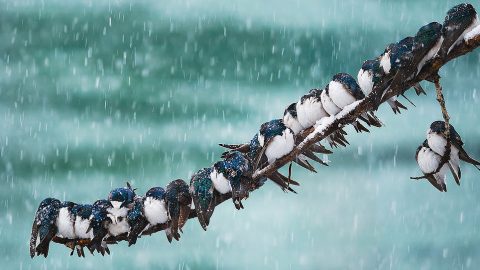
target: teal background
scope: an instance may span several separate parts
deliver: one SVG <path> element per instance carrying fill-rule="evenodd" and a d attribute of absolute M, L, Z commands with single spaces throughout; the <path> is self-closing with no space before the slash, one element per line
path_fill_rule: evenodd
<path fill-rule="evenodd" d="M 415 149 L 424 139 L 428 124 L 442 117 L 435 100 L 433 85 L 424 83 L 428 96 L 416 97 L 412 91 L 406 94 L 415 102 L 416 108 L 401 100 L 410 110 L 395 116 L 387 105 L 377 113 L 386 126 L 366 134 L 357 134 L 348 127 L 350 147 L 335 150 L 329 167 L 317 166 L 319 173 L 312 174 L 294 166 L 293 177 L 301 182 L 297 195 L 283 193 L 270 182 L 251 195 L 243 211 L 236 211 L 230 202 L 216 208 L 208 232 L 203 231 L 195 219 L 187 223 L 180 242 L 168 243 L 163 233 L 140 239 L 137 245 L 129 248 L 123 243 L 111 247 L 112 256 L 70 257 L 66 247 L 53 244 L 48 258 L 29 258 L 28 245 L 31 223 L 38 203 L 48 195 L 85 204 L 106 196 L 111 188 L 121 186 L 128 180 L 143 194 L 151 186 L 164 186 L 175 178 L 188 179 L 192 173 L 217 161 L 222 150 L 217 143 L 235 143 L 248 141 L 261 123 L 282 116 L 284 108 L 311 88 L 324 86 L 336 72 L 348 72 L 356 76 L 361 63 L 380 54 L 386 45 L 416 32 L 419 27 L 433 20 L 442 22 L 446 11 L 461 1 L 240 1 L 35 1 L 0 1 L 0 260 L 3 269 L 113 269 L 150 268 L 173 269 L 477 269 L 480 264 L 480 172 L 462 163 L 463 176 L 461 187 L 448 180 L 448 193 L 440 193 L 427 183 L 409 180 L 419 173 L 414 157 Z M 454 124 L 473 156 L 480 158 L 479 95 L 479 52 L 475 51 L 448 64 L 441 71 L 447 103 Z"/>

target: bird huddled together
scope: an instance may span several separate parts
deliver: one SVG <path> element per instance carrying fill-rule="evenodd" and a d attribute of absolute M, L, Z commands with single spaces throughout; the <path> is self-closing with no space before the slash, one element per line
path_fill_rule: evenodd
<path fill-rule="evenodd" d="M 285 109 L 282 118 L 272 120 L 262 124 L 257 132 L 247 144 L 220 144 L 228 150 L 222 154 L 222 160 L 193 174 L 189 184 L 180 179 L 170 182 L 165 188 L 153 187 L 143 195 L 138 195 L 130 185 L 112 190 L 106 199 L 97 200 L 92 204 L 81 204 L 49 198 L 43 200 L 38 207 L 32 227 L 30 246 L 30 256 L 48 256 L 49 243 L 56 238 L 67 239 L 72 254 L 76 251 L 78 256 L 85 257 L 84 246 L 92 253 L 109 254 L 108 238 L 127 240 L 129 245 L 135 244 L 138 238 L 150 232 L 165 230 L 168 241 L 179 240 L 182 229 L 189 218 L 196 217 L 205 231 L 216 206 L 230 197 L 238 210 L 244 208 L 242 201 L 249 197 L 249 193 L 261 187 L 269 179 L 286 192 L 296 192 L 292 187 L 300 184 L 289 175 L 285 176 L 276 170 L 254 178 L 255 173 L 291 153 L 305 138 L 307 131 L 331 124 L 336 117 L 340 117 L 353 108 L 374 91 L 380 101 L 388 89 L 398 89 L 404 82 L 414 79 L 430 61 L 437 57 L 446 57 L 477 25 L 477 13 L 471 4 L 460 4 L 449 10 L 443 24 L 432 22 L 420 28 L 415 36 L 405 38 L 389 45 L 380 56 L 364 62 L 356 78 L 346 73 L 337 73 L 323 89 L 313 89 Z M 430 182 L 439 190 L 446 191 L 445 179 L 446 171 L 450 169 L 456 181 L 460 183 L 459 159 L 471 163 L 478 167 L 480 163 L 469 156 L 462 147 L 463 142 L 454 128 L 450 126 L 451 153 L 448 162 L 439 169 L 441 158 L 445 150 L 445 122 L 434 122 L 429 129 L 426 141 L 418 148 L 416 158 L 422 171 Z M 316 154 L 332 154 L 331 150 L 318 142 L 304 149 L 290 160 L 315 173 L 311 161 L 329 165 Z M 369 132 L 368 127 L 379 127 L 383 125 L 372 110 L 361 114 L 352 124 L 356 132 Z M 324 139 L 332 148 L 349 145 L 344 127 L 340 126 Z M 395 114 L 407 108 L 397 100 L 398 95 L 387 100 Z M 426 93 L 418 83 L 413 86 L 418 94 Z"/>
<path fill-rule="evenodd" d="M 441 192 L 447 192 L 446 179 L 448 171 L 450 171 L 456 183 L 460 185 L 461 174 L 460 165 L 460 160 L 471 164 L 480 170 L 480 162 L 474 159 L 465 151 L 463 142 L 460 136 L 452 125 L 449 123 L 450 154 L 446 157 L 445 162 L 442 162 L 442 157 L 446 154 L 447 145 L 446 130 L 447 130 L 445 121 L 436 121 L 432 123 L 427 131 L 427 139 L 417 148 L 415 157 L 420 168 L 424 176 L 420 177 L 426 179 L 436 188 Z"/>

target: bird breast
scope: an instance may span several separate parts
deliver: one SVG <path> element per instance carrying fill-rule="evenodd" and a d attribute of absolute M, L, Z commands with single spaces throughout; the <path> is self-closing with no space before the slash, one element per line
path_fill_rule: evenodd
<path fill-rule="evenodd" d="M 389 52 L 382 54 L 380 61 L 380 65 L 385 73 L 385 74 L 389 74 L 391 69 L 391 63 L 390 56 L 390 52 Z"/>
<path fill-rule="evenodd" d="M 272 138 L 265 151 L 265 155 L 266 155 L 269 163 L 273 163 L 275 160 L 284 156 L 292 151 L 294 147 L 294 137 L 293 132 L 287 129 L 288 130 L 283 131 L 282 135 L 278 135 Z"/>
<path fill-rule="evenodd" d="M 367 70 L 360 69 L 358 74 L 357 77 L 359 85 L 363 93 L 367 96 L 372 91 L 374 86 L 373 79 L 373 75 L 371 71 Z"/>
<path fill-rule="evenodd" d="M 67 207 L 62 207 L 59 212 L 58 219 L 57 217 L 56 225 L 58 229 L 57 235 L 58 235 L 65 238 L 71 239 L 75 239 L 76 237 L 74 229 L 74 222 L 72 217 Z"/>
<path fill-rule="evenodd" d="M 447 143 L 446 139 L 443 136 L 433 132 L 429 132 L 427 135 L 427 139 L 429 147 L 436 153 L 442 157 L 445 152 L 445 147 Z M 458 159 L 459 154 L 459 150 L 453 145 L 451 145 L 450 156 L 450 158 L 455 160 Z"/>
<path fill-rule="evenodd" d="M 418 154 L 417 161 L 418 164 L 422 172 L 426 174 L 434 172 L 438 167 L 440 163 L 441 159 L 441 157 L 430 149 L 426 147 L 422 147 Z M 438 174 L 445 175 L 447 169 L 448 169 L 446 164 L 444 164 L 442 168 Z"/>
<path fill-rule="evenodd" d="M 327 94 L 324 90 L 321 94 L 321 102 L 324 109 L 329 115 L 335 115 L 342 110 L 337 106 L 335 104 Z"/>
<path fill-rule="evenodd" d="M 338 107 L 342 109 L 346 106 L 351 104 L 356 101 L 355 97 L 352 95 L 348 89 L 346 89 L 344 85 L 336 81 L 331 81 L 329 84 L 329 95 L 331 99 L 335 104 Z"/>
<path fill-rule="evenodd" d="M 92 239 L 93 237 L 93 230 L 91 230 L 87 233 L 88 227 L 89 229 L 90 222 L 88 219 L 84 219 L 79 216 L 77 216 L 75 220 L 75 230 L 76 238 L 83 239 Z"/>
<path fill-rule="evenodd" d="M 116 236 L 130 231 L 130 227 L 128 223 L 126 218 L 128 211 L 129 210 L 125 207 L 118 208 L 114 207 L 107 210 L 109 214 L 108 215 L 112 220 L 112 222 L 109 227 L 108 229 L 110 234 L 114 236 Z"/>
<path fill-rule="evenodd" d="M 452 49 L 456 46 L 462 41 L 463 41 L 465 34 L 466 34 L 476 27 L 478 24 L 478 17 L 475 17 L 472 23 L 469 27 L 467 27 L 457 39 L 449 48 L 447 54 L 449 54 Z"/>
<path fill-rule="evenodd" d="M 303 127 L 301 128 L 304 129 L 311 127 L 319 120 L 324 117 L 328 117 L 328 114 L 323 107 L 321 101 L 314 98 L 313 96 L 309 98 L 304 100 L 303 103 L 297 103 L 297 116 L 299 124 Z"/>
<path fill-rule="evenodd" d="M 153 225 L 162 224 L 167 222 L 168 220 L 168 215 L 165 204 L 165 201 L 152 198 L 153 197 L 147 197 L 144 203 L 144 210 L 145 216 L 150 224 Z"/>
<path fill-rule="evenodd" d="M 225 193 L 231 192 L 232 189 L 229 181 L 224 176 L 222 173 L 218 173 L 216 169 L 213 169 L 210 175 L 210 177 L 213 183 L 215 189 L 222 194 L 227 194 Z"/>
<path fill-rule="evenodd" d="M 303 128 L 298 119 L 294 118 L 291 114 L 287 112 L 284 116 L 283 119 L 283 123 L 289 128 L 296 134 L 297 134 L 304 129 Z M 297 115 L 298 117 L 298 113 L 297 111 Z"/>
<path fill-rule="evenodd" d="M 422 59 L 417 66 L 417 71 L 416 75 L 418 75 L 423 67 L 427 61 L 431 60 L 432 58 L 436 56 L 436 55 L 440 49 L 443 42 L 444 38 L 443 36 L 440 36 L 436 43 L 428 52 Z"/>

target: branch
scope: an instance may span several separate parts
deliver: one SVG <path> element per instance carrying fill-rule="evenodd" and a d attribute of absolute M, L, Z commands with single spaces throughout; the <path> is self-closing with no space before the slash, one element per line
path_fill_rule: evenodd
<path fill-rule="evenodd" d="M 391 97 L 401 95 L 416 84 L 425 80 L 435 83 L 437 95 L 437 99 L 442 108 L 442 113 L 447 127 L 445 135 L 447 139 L 447 145 L 445 154 L 442 158 L 442 167 L 448 159 L 450 153 L 449 126 L 449 117 L 446 109 L 438 74 L 439 69 L 449 61 L 472 51 L 480 45 L 480 35 L 469 36 L 468 40 L 460 43 L 444 58 L 437 56 L 428 62 L 417 76 L 385 91 L 386 85 L 380 84 L 365 98 L 346 107 L 338 115 L 329 117 L 325 123 L 315 128 L 309 128 L 298 134 L 301 142 L 288 154 L 269 165 L 253 173 L 252 178 L 258 180 L 273 173 L 285 165 L 291 162 L 300 154 L 314 144 L 324 139 L 328 136 L 338 131 L 346 125 L 354 123 L 361 114 L 376 110 L 383 103 Z M 90 244 L 90 239 L 67 239 L 58 237 L 54 237 L 53 242 L 63 244 L 72 249 L 77 245 L 82 247 Z M 149 228 L 143 232 L 142 236 L 149 235 L 167 228 L 168 224 L 163 224 Z M 122 235 L 115 237 L 110 237 L 103 240 L 108 244 L 114 244 L 120 241 L 126 240 L 126 235 Z M 231 198 L 231 194 L 229 193 L 220 196 L 216 203 L 218 205 Z M 197 216 L 195 211 L 191 211 L 189 219 L 194 218 Z"/>

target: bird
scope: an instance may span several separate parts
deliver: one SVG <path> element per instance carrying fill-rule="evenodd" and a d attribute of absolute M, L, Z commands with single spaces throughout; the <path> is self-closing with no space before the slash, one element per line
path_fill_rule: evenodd
<path fill-rule="evenodd" d="M 385 75 L 384 71 L 380 66 L 380 62 L 379 58 L 376 58 L 372 60 L 367 60 L 363 63 L 361 68 L 358 73 L 357 77 L 358 83 L 362 91 L 366 96 L 370 94 L 376 86 L 380 85 Z M 408 110 L 403 104 L 398 101 L 396 96 L 393 96 L 386 101 L 390 106 L 395 114 L 400 113 L 400 109 Z"/>
<path fill-rule="evenodd" d="M 106 253 L 111 254 L 108 247 L 103 240 L 109 233 L 109 228 L 111 223 L 113 223 L 112 217 L 114 218 L 108 211 L 113 208 L 112 204 L 109 200 L 103 199 L 93 202 L 91 214 L 89 218 L 89 226 L 86 233 L 92 231 L 93 237 L 90 242 L 90 246 L 91 250 L 96 250 L 103 255 Z"/>
<path fill-rule="evenodd" d="M 480 162 L 470 157 L 463 147 L 464 144 L 460 136 L 451 123 L 449 126 L 451 147 L 450 150 L 450 156 L 448 161 L 449 165 L 452 169 L 452 172 L 457 183 L 460 184 L 461 172 L 459 164 L 459 160 L 461 160 L 471 164 L 480 170 Z M 430 127 L 427 131 L 427 139 L 429 147 L 436 153 L 441 156 L 443 156 L 445 152 L 447 141 L 445 136 L 446 126 L 444 121 L 434 121 L 430 126 Z"/>
<path fill-rule="evenodd" d="M 93 233 L 91 230 L 87 232 L 90 225 L 90 221 L 89 219 L 91 215 L 93 206 L 90 204 L 76 204 L 72 207 L 71 211 L 74 217 L 74 227 L 75 235 L 77 240 L 82 239 L 93 239 Z M 75 244 L 72 248 L 71 256 L 72 255 L 76 247 L 78 257 L 86 257 L 83 250 L 83 246 Z M 89 246 L 87 247 L 93 255 L 93 249 Z"/>
<path fill-rule="evenodd" d="M 385 94 L 389 88 L 393 87 L 394 88 L 405 80 L 410 80 L 415 73 L 410 72 L 410 64 L 412 63 L 413 53 L 414 37 L 409 36 L 396 43 L 392 43 L 387 46 L 384 52 L 380 57 L 380 66 L 385 74 L 382 83 L 383 94 Z M 413 85 L 417 95 L 426 94 L 425 90 L 423 88 L 418 82 Z M 413 103 L 402 94 L 412 105 Z"/>
<path fill-rule="evenodd" d="M 57 232 L 57 228 L 56 223 L 59 212 L 61 206 L 61 202 L 57 199 L 53 198 L 46 198 L 40 203 L 35 215 L 35 218 L 32 227 L 30 242 L 30 255 L 32 259 L 35 255 L 40 256 L 48 257 L 49 245 L 51 241 Z"/>
<path fill-rule="evenodd" d="M 346 73 L 336 73 L 333 77 L 329 83 L 327 88 L 328 94 L 333 102 L 338 107 L 343 110 L 346 106 L 350 105 L 355 102 L 366 98 L 360 87 L 354 78 L 350 74 Z M 373 112 L 363 113 L 359 118 L 370 126 L 382 127 L 382 124 L 379 119 L 375 116 Z M 354 124 L 355 127 L 358 127 L 358 124 Z M 361 130 L 360 127 L 357 131 Z"/>
<path fill-rule="evenodd" d="M 441 162 L 441 156 L 434 152 L 428 145 L 426 140 L 417 148 L 415 157 L 418 164 L 420 168 L 424 175 L 423 178 L 425 178 L 436 188 L 441 192 L 446 192 L 447 190 L 445 180 L 448 167 L 445 163 L 439 171 L 438 168 Z"/>
<path fill-rule="evenodd" d="M 204 168 L 193 174 L 191 178 L 189 190 L 192 197 L 195 208 L 197 215 L 198 220 L 201 226 L 206 231 L 217 202 L 215 201 L 218 197 L 219 193 L 215 188 L 211 178 L 212 168 Z"/>
<path fill-rule="evenodd" d="M 299 101 L 291 104 L 285 109 L 283 119 L 284 124 L 291 129 L 296 136 L 301 131 L 314 126 L 317 121 L 324 117 L 328 117 L 329 115 L 325 110 L 321 102 L 321 94 L 324 89 L 311 89 L 308 93 L 302 96 Z M 337 143 L 345 147 L 348 142 L 343 135 L 347 135 L 342 129 L 326 138 L 331 146 L 337 146 Z M 318 143 L 309 148 L 311 150 L 318 153 L 330 154 L 333 153 L 325 148 L 325 147 Z"/>
<path fill-rule="evenodd" d="M 215 188 L 222 194 L 230 192 L 234 204 L 237 209 L 241 209 L 244 207 L 240 200 L 248 198 L 249 192 L 254 183 L 251 180 L 251 176 L 253 172 L 251 161 L 245 154 L 238 151 L 232 151 L 225 155 L 224 154 L 224 159 L 215 163 L 211 172 L 210 177 L 215 187 L 222 185 L 222 188 Z"/>
<path fill-rule="evenodd" d="M 444 39 L 440 51 L 440 56 L 444 57 L 449 54 L 452 49 L 463 41 L 463 37 L 478 24 L 477 14 L 474 8 L 471 4 L 464 3 L 453 7 L 448 11 L 443 24 L 442 29 L 442 35 Z"/>
<path fill-rule="evenodd" d="M 108 228 L 109 234 L 113 236 L 117 236 L 129 232 L 130 227 L 126 218 L 129 210 L 133 205 L 135 196 L 136 196 L 134 191 L 128 182 L 126 187 L 116 188 L 112 190 L 109 194 L 108 199 L 113 207 L 108 209 L 107 210 L 112 221 Z"/>
<path fill-rule="evenodd" d="M 145 197 L 139 196 L 135 196 L 134 200 L 133 205 L 128 211 L 126 218 L 130 229 L 127 236 L 128 246 L 134 245 L 136 242 L 139 236 L 149 223 L 145 215 L 145 207 L 144 203 L 145 201 Z"/>
<path fill-rule="evenodd" d="M 167 211 L 169 219 L 169 227 L 165 230 L 168 241 L 170 242 L 174 239 L 179 240 L 180 236 L 179 231 L 182 232 L 182 228 L 185 224 L 188 219 L 191 208 L 191 204 L 192 200 L 191 196 L 189 192 L 189 186 L 181 179 L 176 179 L 168 184 L 166 187 L 165 192 Z"/>
<path fill-rule="evenodd" d="M 432 22 L 428 24 L 421 27 L 415 35 L 412 49 L 413 55 L 412 65 L 417 65 L 414 68 L 415 76 L 419 74 L 425 64 L 436 56 L 440 49 L 442 45 L 444 39 L 442 35 L 442 25 L 437 22 Z"/>

